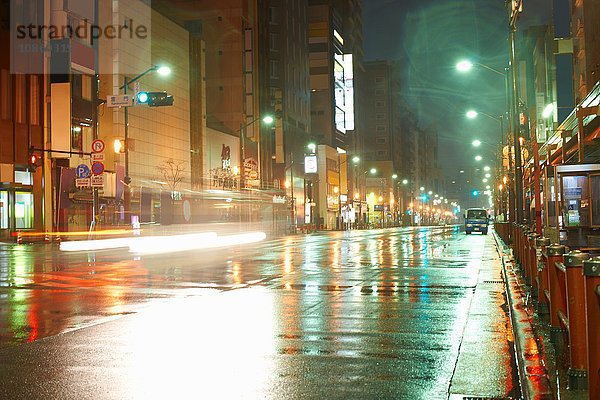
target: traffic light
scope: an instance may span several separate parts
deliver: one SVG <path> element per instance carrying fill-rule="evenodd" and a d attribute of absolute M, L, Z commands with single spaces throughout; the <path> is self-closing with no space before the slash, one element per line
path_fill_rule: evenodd
<path fill-rule="evenodd" d="M 35 172 L 38 166 L 41 165 L 41 155 L 36 152 L 34 147 L 33 146 L 29 148 L 28 166 L 29 172 Z"/>
<path fill-rule="evenodd" d="M 473 190 L 472 193 L 473 196 L 476 197 L 479 195 L 479 191 L 477 190 Z"/>
<path fill-rule="evenodd" d="M 166 92 L 139 92 L 136 99 L 138 104 L 145 104 L 151 107 L 168 106 L 172 106 L 174 103 L 174 98 Z"/>

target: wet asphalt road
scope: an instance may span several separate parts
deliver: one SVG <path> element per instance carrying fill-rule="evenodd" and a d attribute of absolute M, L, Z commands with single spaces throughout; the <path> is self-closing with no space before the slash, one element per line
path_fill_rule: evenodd
<path fill-rule="evenodd" d="M 60 399 L 193 398 L 319 398 L 462 399 L 462 395 L 497 397 L 519 396 L 511 332 L 504 296 L 500 263 L 491 236 L 465 235 L 452 227 L 340 232 L 290 237 L 232 249 L 136 257 L 119 250 L 90 253 L 66 254 L 45 246 L 7 246 L 0 248 L 0 398 Z"/>

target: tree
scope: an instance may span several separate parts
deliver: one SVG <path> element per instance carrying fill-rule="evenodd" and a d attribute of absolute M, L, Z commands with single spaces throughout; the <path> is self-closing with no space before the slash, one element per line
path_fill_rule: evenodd
<path fill-rule="evenodd" d="M 160 172 L 164 180 L 167 184 L 172 192 L 175 192 L 177 188 L 183 179 L 183 172 L 185 171 L 184 162 L 182 161 L 174 161 L 173 159 L 169 159 L 164 161 L 157 168 Z"/>

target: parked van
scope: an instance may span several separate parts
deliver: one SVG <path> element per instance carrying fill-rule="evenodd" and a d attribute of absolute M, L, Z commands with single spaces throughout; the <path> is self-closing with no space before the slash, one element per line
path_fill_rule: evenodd
<path fill-rule="evenodd" d="M 489 220 L 487 210 L 482 208 L 470 208 L 466 210 L 465 219 L 465 233 L 470 234 L 473 232 L 480 232 L 486 236 L 488 232 L 488 224 Z"/>

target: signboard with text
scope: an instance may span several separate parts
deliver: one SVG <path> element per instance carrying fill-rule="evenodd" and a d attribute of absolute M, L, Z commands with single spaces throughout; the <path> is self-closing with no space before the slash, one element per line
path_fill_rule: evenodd
<path fill-rule="evenodd" d="M 104 185 L 104 175 L 95 175 L 91 177 L 91 186 L 94 187 L 103 187 Z"/>
<path fill-rule="evenodd" d="M 318 172 L 318 168 L 317 166 L 318 164 L 316 155 L 308 155 L 306 156 L 305 157 L 305 173 L 309 174 Z"/>

